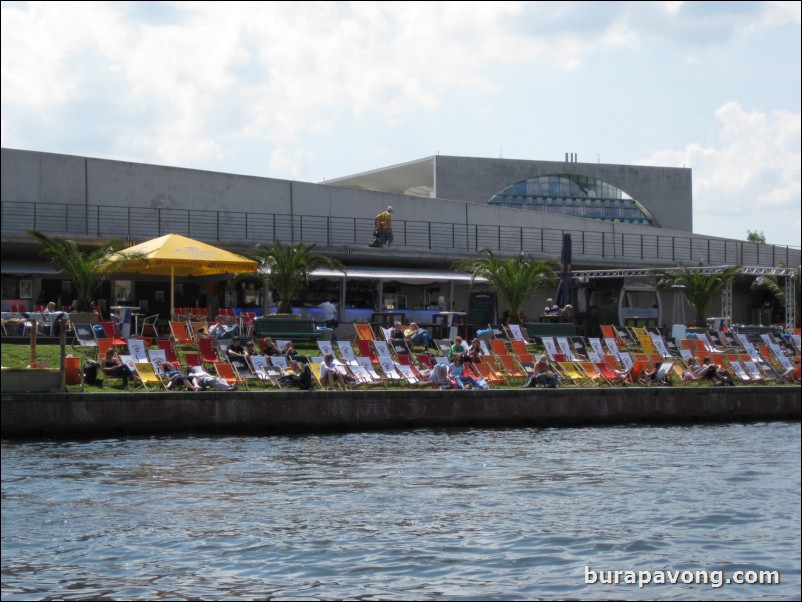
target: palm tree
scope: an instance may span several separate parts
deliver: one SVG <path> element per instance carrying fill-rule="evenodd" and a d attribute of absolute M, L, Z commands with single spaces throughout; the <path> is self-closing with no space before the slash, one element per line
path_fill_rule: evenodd
<path fill-rule="evenodd" d="M 556 281 L 555 273 L 559 267 L 556 262 L 532 262 L 526 259 L 523 252 L 513 259 L 502 259 L 498 257 L 489 249 L 482 249 L 483 257 L 458 260 L 453 265 L 454 269 L 472 273 L 472 282 L 477 277 L 483 277 L 505 302 L 513 322 L 518 322 L 524 304 L 534 291 L 542 286 L 552 284 Z"/>
<path fill-rule="evenodd" d="M 675 285 L 684 285 L 684 296 L 696 314 L 695 324 L 702 327 L 706 325 L 707 308 L 713 297 L 732 282 L 739 270 L 739 266 L 729 266 L 719 273 L 707 274 L 693 270 L 686 266 L 681 266 L 677 269 L 665 270 L 659 270 L 655 272 L 659 278 L 658 283 L 658 289 L 668 289 Z"/>
<path fill-rule="evenodd" d="M 117 251 L 125 247 L 125 242 L 117 238 L 106 241 L 100 248 L 88 253 L 82 252 L 74 241 L 66 239 L 48 236 L 35 230 L 31 230 L 27 233 L 41 244 L 40 254 L 69 275 L 73 283 L 77 303 L 73 310 L 92 312 L 92 298 L 102 284 L 115 272 L 124 267 L 132 261 L 141 259 L 141 257 L 128 256 L 124 257 L 116 256 Z"/>
<path fill-rule="evenodd" d="M 267 272 L 267 284 L 277 292 L 280 298 L 278 313 L 292 313 L 292 307 L 291 302 L 297 291 L 307 285 L 310 273 L 316 269 L 324 267 L 345 270 L 339 261 L 312 252 L 316 244 L 307 245 L 301 242 L 295 245 L 285 245 L 276 239 L 272 247 L 262 249 L 252 257 L 260 263 L 260 271 Z"/>

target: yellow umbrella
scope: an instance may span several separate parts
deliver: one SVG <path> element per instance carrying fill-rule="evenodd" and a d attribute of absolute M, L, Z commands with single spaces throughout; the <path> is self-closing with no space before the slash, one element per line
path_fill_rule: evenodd
<path fill-rule="evenodd" d="M 176 234 L 168 234 L 163 236 L 128 248 L 119 252 L 120 255 L 136 255 L 140 256 L 119 271 L 124 272 L 133 272 L 160 275 L 170 275 L 170 312 L 174 315 L 174 276 L 204 276 L 231 273 L 249 273 L 257 271 L 258 263 L 237 254 Z"/>

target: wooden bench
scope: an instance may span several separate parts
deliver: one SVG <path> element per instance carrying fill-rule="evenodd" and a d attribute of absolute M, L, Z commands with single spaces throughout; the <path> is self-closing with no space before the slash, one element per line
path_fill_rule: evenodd
<path fill-rule="evenodd" d="M 269 337 L 273 338 L 295 340 L 317 340 L 323 337 L 324 332 L 317 330 L 315 321 L 307 319 L 277 318 L 256 318 L 254 322 L 253 336 L 259 338 Z"/>

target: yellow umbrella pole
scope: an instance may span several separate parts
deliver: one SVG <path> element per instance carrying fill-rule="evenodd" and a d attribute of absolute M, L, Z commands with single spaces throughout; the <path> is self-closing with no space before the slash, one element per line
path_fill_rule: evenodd
<path fill-rule="evenodd" d="M 169 320 L 173 320 L 173 316 L 175 315 L 174 307 L 174 293 L 175 289 L 174 282 L 174 266 L 171 266 L 170 294 L 170 305 L 171 311 Z"/>

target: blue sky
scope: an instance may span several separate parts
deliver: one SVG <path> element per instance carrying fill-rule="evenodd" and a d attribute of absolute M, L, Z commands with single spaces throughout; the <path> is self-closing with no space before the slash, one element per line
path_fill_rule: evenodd
<path fill-rule="evenodd" d="M 800 2 L 416 2 L 388 3 L 2 2 L 2 146 L 314 182 L 439 154 L 561 161 L 571 151 L 580 161 L 692 167 L 695 232 L 744 239 L 750 230 L 763 232 L 770 243 L 800 246 Z"/>

